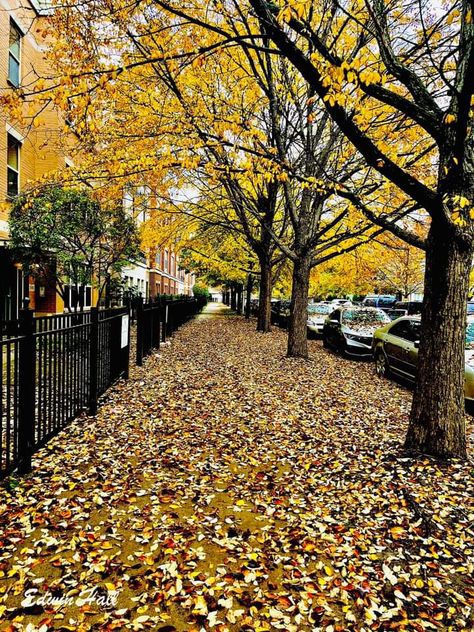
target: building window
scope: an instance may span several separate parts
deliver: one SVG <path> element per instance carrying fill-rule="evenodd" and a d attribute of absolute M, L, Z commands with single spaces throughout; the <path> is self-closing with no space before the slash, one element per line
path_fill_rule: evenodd
<path fill-rule="evenodd" d="M 7 194 L 10 199 L 17 196 L 19 192 L 19 169 L 20 147 L 21 145 L 19 141 L 9 134 L 7 136 Z"/>
<path fill-rule="evenodd" d="M 90 285 L 76 287 L 75 285 L 64 285 L 64 307 L 69 310 L 74 309 L 86 308 L 90 308 L 92 305 L 92 289 Z"/>
<path fill-rule="evenodd" d="M 15 87 L 19 87 L 20 83 L 20 67 L 21 43 L 22 33 L 16 24 L 11 19 L 10 23 L 9 40 L 9 51 L 8 74 L 8 79 Z"/>

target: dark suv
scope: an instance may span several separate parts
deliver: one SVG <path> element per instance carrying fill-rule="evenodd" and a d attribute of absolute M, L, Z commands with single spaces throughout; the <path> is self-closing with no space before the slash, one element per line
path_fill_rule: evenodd
<path fill-rule="evenodd" d="M 367 295 L 362 302 L 362 305 L 366 307 L 388 308 L 392 308 L 397 301 L 396 296 L 392 295 Z"/>
<path fill-rule="evenodd" d="M 422 305 L 422 301 L 400 301 L 395 303 L 394 309 L 399 310 L 404 310 L 404 315 L 410 316 L 412 315 L 416 315 L 421 313 Z"/>
<path fill-rule="evenodd" d="M 276 301 L 272 301 L 271 306 L 271 323 L 278 326 L 286 329 L 288 326 L 290 311 L 290 306 L 291 302 L 288 300 L 278 300 Z"/>

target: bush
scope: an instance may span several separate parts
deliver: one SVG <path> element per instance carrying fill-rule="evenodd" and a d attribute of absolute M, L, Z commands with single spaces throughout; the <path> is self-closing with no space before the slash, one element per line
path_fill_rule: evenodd
<path fill-rule="evenodd" d="M 210 299 L 210 294 L 207 287 L 197 284 L 196 283 L 193 287 L 193 293 L 195 298 L 202 298 L 206 299 L 206 301 Z"/>

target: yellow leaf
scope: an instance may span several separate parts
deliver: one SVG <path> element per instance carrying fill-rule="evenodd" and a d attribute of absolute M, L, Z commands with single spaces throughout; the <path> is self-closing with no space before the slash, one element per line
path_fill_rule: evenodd
<path fill-rule="evenodd" d="M 393 538 L 397 539 L 405 535 L 405 531 L 403 527 L 399 526 L 395 526 L 390 529 L 391 534 Z"/>
<path fill-rule="evenodd" d="M 208 609 L 207 604 L 203 596 L 200 595 L 196 597 L 195 603 L 193 611 L 194 614 L 206 614 L 208 613 Z"/>

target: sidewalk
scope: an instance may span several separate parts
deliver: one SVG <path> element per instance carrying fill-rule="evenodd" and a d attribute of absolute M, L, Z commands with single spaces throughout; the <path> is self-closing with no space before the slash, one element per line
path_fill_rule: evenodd
<path fill-rule="evenodd" d="M 97 417 L 78 420 L 34 456 L 34 474 L 0 490 L 0 615 L 0 630 L 100 630 L 225 631 L 268 630 L 341 632 L 371 630 L 473 630 L 474 481 L 472 463 L 439 466 L 430 462 L 405 459 L 400 453 L 411 397 L 410 391 L 375 376 L 372 364 L 342 359 L 322 349 L 319 341 L 310 341 L 311 361 L 285 358 L 285 333 L 279 330 L 265 335 L 255 332 L 255 322 L 231 314 L 228 308 L 211 302 L 204 315 L 185 325 L 160 352 L 132 371 L 131 379 L 111 390 Z"/>

